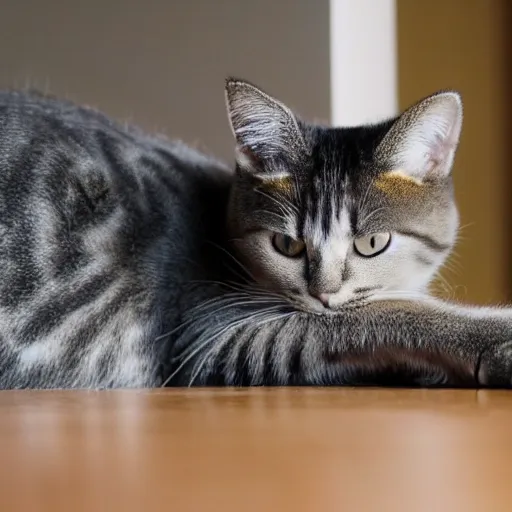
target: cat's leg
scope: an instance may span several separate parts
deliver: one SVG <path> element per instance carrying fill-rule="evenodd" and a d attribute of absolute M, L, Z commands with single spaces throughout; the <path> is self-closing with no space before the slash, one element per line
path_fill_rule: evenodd
<path fill-rule="evenodd" d="M 427 386 L 446 385 L 459 387 L 478 387 L 489 386 L 512 387 L 512 309 L 478 308 L 461 307 L 432 300 L 419 302 L 376 302 L 357 311 L 344 314 L 345 322 L 337 327 L 340 334 L 337 343 L 328 345 L 324 354 L 326 361 L 341 366 L 339 370 L 342 382 L 349 384 L 417 384 Z"/>
<path fill-rule="evenodd" d="M 339 343 L 329 347 L 325 355 L 329 361 L 341 364 L 349 382 L 357 383 L 357 377 L 372 374 L 377 377 L 380 372 L 386 373 L 395 368 L 411 376 L 417 375 L 415 381 L 424 384 L 439 384 L 459 386 L 489 386 L 512 387 L 512 309 L 482 308 L 461 307 L 432 299 L 416 302 L 394 301 L 374 302 L 357 311 L 346 313 L 344 322 L 336 327 L 340 332 Z"/>
<path fill-rule="evenodd" d="M 283 385 L 304 385 L 357 384 L 360 377 L 405 367 L 407 373 L 418 369 L 418 375 L 429 383 L 459 386 L 489 386 L 510 387 L 512 383 L 512 309 L 467 308 L 428 299 L 419 302 L 389 301 L 374 302 L 360 308 L 333 315 L 314 315 L 298 313 L 267 322 L 236 322 L 234 318 L 216 324 L 215 331 L 206 329 L 197 341 L 197 351 L 171 380 L 171 384 Z"/>

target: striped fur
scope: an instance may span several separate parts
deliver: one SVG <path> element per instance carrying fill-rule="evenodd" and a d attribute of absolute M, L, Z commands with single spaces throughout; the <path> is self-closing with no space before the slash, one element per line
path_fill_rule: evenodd
<path fill-rule="evenodd" d="M 96 111 L 34 94 L 11 92 L 0 94 L 0 388 L 90 388 L 197 385 L 331 385 L 404 382 L 423 385 L 510 386 L 512 311 L 508 309 L 476 309 L 443 303 L 425 295 L 423 287 L 448 254 L 456 238 L 457 220 L 449 173 L 458 128 L 446 116 L 454 113 L 453 97 L 430 98 L 399 118 L 368 127 L 337 129 L 308 125 L 275 99 L 246 82 L 230 81 L 227 85 L 228 110 L 239 149 L 236 172 L 182 144 L 148 136 L 131 127 L 121 126 Z M 353 239 L 368 232 L 389 231 L 408 251 L 386 268 L 371 260 L 353 259 Z M 307 252 L 292 261 L 278 257 L 270 242 L 273 231 L 306 240 Z M 421 192 L 410 194 L 396 182 L 412 165 L 409 175 Z M 340 299 L 339 305 L 322 306 L 312 295 L 327 292 Z M 393 172 L 393 185 L 375 186 L 386 173 Z M 376 278 L 393 283 L 387 289 L 371 285 Z M 435 136 L 430 140 L 422 131 L 431 127 Z M 353 296 L 342 299 L 349 282 Z M 398 282 L 403 284 L 408 294 L 397 293 Z M 420 269 L 421 279 L 408 269 Z M 431 107 L 437 117 L 429 119 Z"/>
<path fill-rule="evenodd" d="M 154 386 L 163 380 L 162 358 L 168 348 L 157 336 L 174 326 L 181 314 L 180 289 L 193 279 L 204 277 L 193 269 L 202 265 L 202 243 L 222 222 L 221 218 L 230 172 L 218 163 L 182 145 L 150 138 L 132 129 L 119 126 L 97 112 L 52 99 L 20 93 L 2 93 L 0 97 L 0 382 L 1 388 L 24 387 L 85 387 Z M 217 220 L 205 211 L 217 213 Z"/>

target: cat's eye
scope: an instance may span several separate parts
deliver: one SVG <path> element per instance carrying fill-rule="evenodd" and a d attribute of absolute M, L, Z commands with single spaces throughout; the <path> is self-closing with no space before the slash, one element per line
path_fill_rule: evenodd
<path fill-rule="evenodd" d="M 279 233 L 275 233 L 273 236 L 272 241 L 274 248 L 280 253 L 288 257 L 296 257 L 300 256 L 303 252 L 305 248 L 305 244 L 302 240 L 298 240 L 286 235 Z"/>
<path fill-rule="evenodd" d="M 391 239 L 391 233 L 375 233 L 377 234 L 372 234 L 361 237 L 354 240 L 354 246 L 355 250 L 360 256 L 367 257 L 374 257 L 384 252 L 389 246 Z"/>

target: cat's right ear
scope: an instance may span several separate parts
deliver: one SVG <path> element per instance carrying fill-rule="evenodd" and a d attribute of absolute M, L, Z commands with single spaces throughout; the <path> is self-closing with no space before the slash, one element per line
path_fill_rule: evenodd
<path fill-rule="evenodd" d="M 237 159 L 240 166 L 248 170 L 259 164 L 278 159 L 284 159 L 292 164 L 302 156 L 305 149 L 304 138 L 297 120 L 295 116 L 289 108 L 257 87 L 245 81 L 229 78 L 226 82 L 225 92 L 227 109 L 231 127 L 237 143 Z"/>
<path fill-rule="evenodd" d="M 453 162 L 460 136 L 463 117 L 462 102 L 459 93 L 452 91 L 437 93 L 426 98 L 406 110 L 396 121 L 377 149 L 376 156 L 381 160 L 391 169 L 400 171 L 421 182 L 427 179 L 443 179 L 450 175 Z"/>

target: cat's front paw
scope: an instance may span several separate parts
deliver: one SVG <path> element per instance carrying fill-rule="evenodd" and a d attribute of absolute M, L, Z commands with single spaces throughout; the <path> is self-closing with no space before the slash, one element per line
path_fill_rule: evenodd
<path fill-rule="evenodd" d="M 484 350 L 480 356 L 479 366 L 476 369 L 476 379 L 480 387 L 503 388 L 512 388 L 512 341 L 500 345 L 492 346 Z"/>

